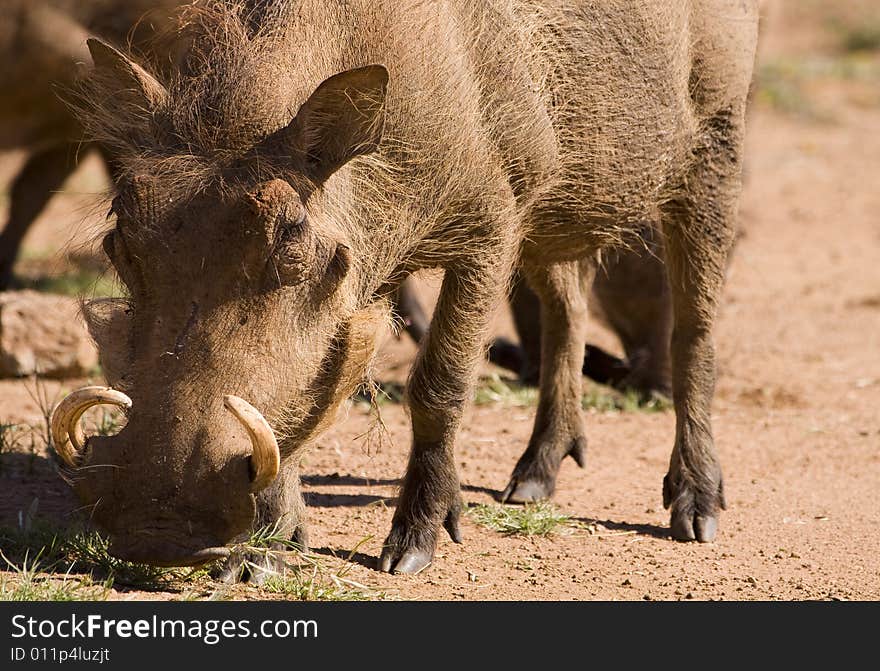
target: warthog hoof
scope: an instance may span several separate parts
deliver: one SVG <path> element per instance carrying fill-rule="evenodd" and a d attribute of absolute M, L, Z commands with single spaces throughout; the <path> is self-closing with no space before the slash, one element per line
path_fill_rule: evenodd
<path fill-rule="evenodd" d="M 587 440 L 582 436 L 578 436 L 561 443 L 569 446 L 560 450 L 552 443 L 543 444 L 535 448 L 530 447 L 518 462 L 507 486 L 502 493 L 500 499 L 502 503 L 523 504 L 551 498 L 555 490 L 556 480 L 561 460 L 566 456 L 570 457 L 583 469 L 586 464 L 586 452 Z"/>
<path fill-rule="evenodd" d="M 664 479 L 663 487 L 664 507 L 671 509 L 670 520 L 670 532 L 675 540 L 683 541 L 714 542 L 717 534 L 719 512 L 726 507 L 723 492 L 723 486 L 720 481 L 716 492 L 708 495 L 699 493 L 690 485 L 683 483 L 675 485 L 670 473 Z"/>
<path fill-rule="evenodd" d="M 384 544 L 382 553 L 378 563 L 379 570 L 387 573 L 415 575 L 429 567 L 433 560 L 436 543 L 436 530 L 419 529 L 418 525 L 395 521 L 391 531 Z M 454 542 L 460 544 L 462 540 L 459 524 L 460 504 L 456 504 L 448 513 L 443 525 Z"/>
<path fill-rule="evenodd" d="M 380 570 L 387 573 L 402 574 L 409 574 L 414 575 L 419 573 L 430 566 L 433 560 L 434 550 L 416 549 L 407 550 L 402 554 L 395 553 L 391 548 L 387 548 L 383 551 L 380 561 Z"/>
<path fill-rule="evenodd" d="M 513 476 L 501 496 L 501 503 L 520 504 L 524 504 L 547 499 L 551 497 L 553 493 L 553 484 L 547 482 L 534 479 L 519 480 L 516 476 Z"/>

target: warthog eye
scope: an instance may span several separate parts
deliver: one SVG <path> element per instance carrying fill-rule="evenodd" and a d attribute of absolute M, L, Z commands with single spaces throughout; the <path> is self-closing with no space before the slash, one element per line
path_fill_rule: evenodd
<path fill-rule="evenodd" d="M 136 267 L 128 248 L 123 230 L 118 222 L 117 227 L 107 233 L 102 240 L 102 249 L 116 271 L 119 277 L 133 295 L 144 288 L 144 284 L 141 273 Z"/>

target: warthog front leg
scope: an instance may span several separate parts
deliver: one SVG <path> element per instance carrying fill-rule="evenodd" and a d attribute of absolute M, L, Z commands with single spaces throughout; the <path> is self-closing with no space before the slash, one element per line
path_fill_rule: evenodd
<path fill-rule="evenodd" d="M 527 449 L 518 462 L 508 485 L 501 496 L 503 501 L 521 503 L 548 498 L 553 494 L 559 468 L 565 456 L 571 456 L 580 466 L 584 466 L 586 442 L 581 405 L 583 359 L 587 313 L 585 286 L 589 286 L 592 273 L 583 271 L 575 261 L 546 268 L 526 269 L 529 281 L 541 299 L 541 346 L 540 399 L 533 432 Z"/>
<path fill-rule="evenodd" d="M 705 145 L 695 151 L 695 163 L 680 197 L 667 205 L 663 214 L 668 270 L 673 299 L 674 323 L 671 345 L 673 396 L 676 414 L 676 436 L 668 473 L 663 484 L 663 504 L 671 510 L 671 532 L 676 539 L 709 542 L 715 539 L 719 513 L 725 506 L 721 468 L 715 452 L 711 424 L 711 408 L 716 377 L 713 327 L 722 288 L 728 256 L 735 240 L 735 221 L 740 183 L 741 128 L 742 118 L 731 113 L 718 115 L 707 124 Z"/>
<path fill-rule="evenodd" d="M 401 573 L 418 573 L 432 563 L 439 527 L 443 525 L 455 542 L 461 542 L 458 522 L 462 507 L 459 481 L 453 458 L 453 449 L 462 414 L 472 395 L 473 381 L 483 354 L 483 341 L 496 307 L 504 301 L 510 272 L 511 253 L 487 262 L 483 267 L 447 269 L 430 330 L 413 369 L 408 387 L 408 399 L 412 420 L 413 444 L 408 467 L 390 532 L 385 542 L 380 561 L 381 571 Z"/>
<path fill-rule="evenodd" d="M 289 549 L 288 540 L 302 550 L 308 550 L 308 533 L 306 523 L 306 507 L 302 495 L 298 459 L 282 462 L 282 467 L 275 481 L 257 495 L 257 513 L 254 526 L 255 530 L 268 534 L 272 540 L 266 543 L 266 547 L 252 548 L 233 552 L 226 562 L 220 578 L 225 582 L 251 582 L 261 585 L 268 577 L 284 573 L 284 565 L 276 553 Z"/>
<path fill-rule="evenodd" d="M 12 269 L 18 255 L 21 244 L 31 225 L 44 208 L 56 191 L 60 188 L 75 166 L 73 159 L 74 150 L 68 143 L 49 148 L 30 157 L 15 180 L 11 190 L 10 201 L 9 219 L 0 236 L 0 290 L 8 289 L 12 279 Z"/>

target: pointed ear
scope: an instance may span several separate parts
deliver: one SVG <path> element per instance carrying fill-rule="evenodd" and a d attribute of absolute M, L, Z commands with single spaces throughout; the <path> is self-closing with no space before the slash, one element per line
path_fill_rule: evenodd
<path fill-rule="evenodd" d="M 168 95 L 165 87 L 154 77 L 143 68 L 129 59 L 115 48 L 95 38 L 89 38 L 87 42 L 96 70 L 113 78 L 120 88 L 120 95 L 131 96 L 135 103 L 148 110 L 154 110 L 164 103 Z"/>
<path fill-rule="evenodd" d="M 389 74 L 383 65 L 371 65 L 336 74 L 323 82 L 303 105 L 289 125 L 274 135 L 269 140 L 281 145 L 278 149 L 301 157 L 304 163 L 304 173 L 316 184 L 321 185 L 336 171 L 355 157 L 376 152 L 382 138 L 385 121 L 385 101 Z"/>

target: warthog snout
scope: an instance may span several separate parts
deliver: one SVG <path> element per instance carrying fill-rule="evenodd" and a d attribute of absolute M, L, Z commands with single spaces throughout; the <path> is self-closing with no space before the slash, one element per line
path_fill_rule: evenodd
<path fill-rule="evenodd" d="M 201 423 L 183 424 L 150 404 L 134 403 L 129 396 L 107 387 L 85 387 L 70 394 L 55 408 L 51 420 L 52 438 L 65 475 L 90 510 L 90 518 L 111 537 L 110 553 L 122 559 L 162 566 L 195 566 L 229 555 L 223 546 L 252 525 L 255 509 L 253 495 L 271 485 L 281 468 L 278 442 L 268 422 L 255 407 L 237 396 L 225 395 L 221 405 L 215 401 Z M 86 437 L 80 422 L 84 412 L 97 405 L 114 405 L 125 409 L 131 418 L 118 435 Z M 186 467 L 175 462 L 175 457 L 186 453 Z M 133 486 L 132 472 L 144 476 Z"/>

